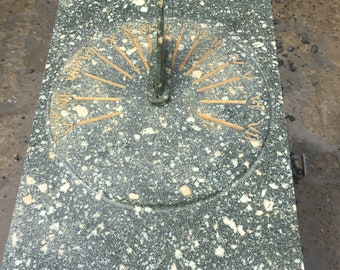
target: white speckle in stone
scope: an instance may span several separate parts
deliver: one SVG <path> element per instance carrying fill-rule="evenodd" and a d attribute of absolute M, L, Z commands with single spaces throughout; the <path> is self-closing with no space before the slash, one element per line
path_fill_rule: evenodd
<path fill-rule="evenodd" d="M 262 190 L 261 195 L 261 197 L 264 197 L 266 195 L 267 191 L 267 189 L 263 189 L 265 190 Z"/>
<path fill-rule="evenodd" d="M 63 204 L 61 202 L 57 201 L 56 203 L 55 201 L 55 205 L 57 209 L 62 207 Z"/>
<path fill-rule="evenodd" d="M 245 160 L 244 164 L 249 170 L 249 166 L 250 164 L 247 160 L 246 162 Z"/>
<path fill-rule="evenodd" d="M 219 246 L 215 249 L 215 255 L 219 257 L 224 257 L 225 253 L 225 251 L 223 247 Z"/>
<path fill-rule="evenodd" d="M 38 188 L 40 192 L 45 193 L 46 193 L 47 189 L 47 184 L 45 183 L 38 185 Z"/>
<path fill-rule="evenodd" d="M 297 210 L 296 204 L 293 204 L 292 207 L 293 211 L 296 212 Z"/>
<path fill-rule="evenodd" d="M 139 199 L 139 195 L 134 193 L 129 193 L 128 195 L 129 199 L 134 200 L 138 200 Z"/>
<path fill-rule="evenodd" d="M 70 186 L 70 184 L 71 183 L 67 182 L 65 183 L 60 187 L 60 191 L 64 193 L 65 193 L 69 190 Z"/>
<path fill-rule="evenodd" d="M 75 111 L 76 111 L 79 117 L 86 117 L 88 114 L 88 109 L 86 107 L 79 105 L 76 106 L 72 109 Z"/>
<path fill-rule="evenodd" d="M 190 265 L 191 269 L 195 270 L 193 269 L 196 269 L 196 263 L 194 261 L 190 261 L 189 263 L 189 267 Z"/>
<path fill-rule="evenodd" d="M 269 200 L 265 199 L 263 203 L 266 211 L 272 211 L 274 204 L 274 202 Z"/>
<path fill-rule="evenodd" d="M 145 4 L 145 0 L 132 0 L 132 3 L 137 6 L 143 6 Z"/>
<path fill-rule="evenodd" d="M 245 154 L 242 153 L 238 154 L 238 158 L 242 158 L 244 155 Z"/>
<path fill-rule="evenodd" d="M 120 264 L 119 266 L 119 270 L 127 270 L 127 267 L 126 269 L 125 265 Z"/>
<path fill-rule="evenodd" d="M 197 70 L 193 72 L 191 76 L 195 78 L 195 79 L 199 79 L 202 75 L 202 71 Z"/>
<path fill-rule="evenodd" d="M 252 42 L 252 46 L 256 48 L 263 47 L 264 45 L 264 43 L 258 41 L 253 43 Z"/>
<path fill-rule="evenodd" d="M 291 186 L 287 183 L 282 183 L 281 186 L 283 189 L 287 189 Z"/>
<path fill-rule="evenodd" d="M 202 6 L 204 6 L 205 5 L 204 1 L 201 1 L 200 4 Z"/>
<path fill-rule="evenodd" d="M 235 245 L 231 245 L 230 248 L 234 250 L 235 249 L 239 246 Z"/>
<path fill-rule="evenodd" d="M 107 9 L 106 7 L 102 9 L 103 14 L 104 13 L 108 10 Z"/>
<path fill-rule="evenodd" d="M 259 170 L 255 170 L 256 175 L 261 176 L 262 174 Z"/>
<path fill-rule="evenodd" d="M 54 223 L 52 224 L 51 224 L 49 228 L 52 230 L 58 231 L 59 229 L 59 223 Z"/>
<path fill-rule="evenodd" d="M 233 164 L 234 168 L 238 166 L 238 160 L 236 159 L 231 159 L 231 163 Z"/>
<path fill-rule="evenodd" d="M 164 128 L 167 128 L 168 127 L 168 123 L 166 122 L 161 122 L 161 126 Z"/>
<path fill-rule="evenodd" d="M 134 134 L 134 139 L 137 141 L 139 141 L 141 137 L 139 134 Z"/>
<path fill-rule="evenodd" d="M 18 238 L 16 233 L 13 233 L 11 238 L 12 246 L 13 247 L 15 247 L 18 241 Z"/>
<path fill-rule="evenodd" d="M 49 157 L 51 160 L 55 160 L 55 156 L 56 157 L 54 152 L 49 152 Z"/>
<path fill-rule="evenodd" d="M 179 189 L 182 194 L 184 197 L 188 197 L 192 195 L 192 193 L 190 187 L 186 185 L 182 185 L 184 186 L 180 187 L 180 189 Z"/>
<path fill-rule="evenodd" d="M 269 185 L 271 188 L 276 190 L 277 188 L 278 190 L 278 185 L 277 185 L 274 183 L 270 183 Z"/>
<path fill-rule="evenodd" d="M 261 216 L 265 213 L 263 211 L 259 210 L 257 210 L 255 214 L 257 216 Z"/>
<path fill-rule="evenodd" d="M 249 204 L 246 208 L 247 211 L 249 212 L 253 210 L 252 206 L 250 205 Z"/>
<path fill-rule="evenodd" d="M 217 150 L 215 152 L 215 157 L 220 157 L 222 155 L 221 151 Z"/>
<path fill-rule="evenodd" d="M 152 135 L 158 133 L 151 127 L 147 128 L 146 128 L 142 130 L 141 134 L 144 135 Z"/>
<path fill-rule="evenodd" d="M 201 128 L 199 126 L 195 125 L 193 125 L 192 128 L 196 131 L 201 131 Z"/>
<path fill-rule="evenodd" d="M 148 7 L 146 6 L 142 6 L 144 7 L 141 7 L 140 11 L 144 13 L 148 12 Z"/>
<path fill-rule="evenodd" d="M 197 167 L 193 167 L 192 170 L 194 172 L 199 172 L 201 170 Z"/>
<path fill-rule="evenodd" d="M 34 178 L 30 176 L 26 176 L 26 181 L 27 185 L 34 185 L 35 183 L 36 182 Z"/>
<path fill-rule="evenodd" d="M 148 207 L 147 207 L 144 209 L 146 213 L 151 213 L 152 212 L 152 208 Z"/>
<path fill-rule="evenodd" d="M 88 170 L 88 167 L 86 166 L 82 166 L 81 169 L 84 173 L 85 172 Z"/>
<path fill-rule="evenodd" d="M 21 260 L 15 260 L 15 266 L 18 266 L 22 264 L 24 262 Z"/>
<path fill-rule="evenodd" d="M 242 203 L 246 203 L 252 201 L 247 194 L 243 194 L 243 195 L 240 199 L 239 201 Z"/>
<path fill-rule="evenodd" d="M 126 51 L 126 54 L 130 56 L 131 55 L 136 51 L 136 48 L 134 47 Z"/>
<path fill-rule="evenodd" d="M 242 236 L 244 236 L 246 233 L 244 230 L 242 225 L 239 225 L 237 228 L 238 233 Z"/>
<path fill-rule="evenodd" d="M 191 116 L 187 118 L 186 121 L 190 123 L 194 123 L 195 122 L 195 118 Z"/>
<path fill-rule="evenodd" d="M 262 26 L 262 28 L 267 28 L 267 24 L 265 23 L 263 23 Z"/>
<path fill-rule="evenodd" d="M 234 233 L 237 233 L 237 227 L 234 221 L 225 216 L 224 218 L 223 216 L 223 223 L 228 226 L 232 229 Z"/>
<path fill-rule="evenodd" d="M 28 196 L 23 197 L 23 201 L 26 205 L 30 205 L 35 202 L 35 200 L 32 196 L 31 194 L 26 195 Z"/>
<path fill-rule="evenodd" d="M 251 145 L 255 148 L 259 148 L 260 146 L 260 142 L 258 140 L 252 141 L 254 140 L 250 141 Z"/>
<path fill-rule="evenodd" d="M 99 190 L 96 195 L 95 198 L 98 202 L 99 201 L 102 199 L 103 194 L 103 190 Z"/>
<path fill-rule="evenodd" d="M 82 141 L 81 144 L 82 147 L 87 147 L 89 145 L 87 141 Z"/>
<path fill-rule="evenodd" d="M 82 181 L 80 179 L 76 179 L 78 180 L 75 180 L 75 185 L 80 186 L 78 185 L 82 184 Z"/>
<path fill-rule="evenodd" d="M 56 210 L 53 206 L 50 206 L 47 213 L 49 215 L 53 214 Z"/>
<path fill-rule="evenodd" d="M 176 259 L 181 259 L 182 257 L 182 251 L 178 249 L 176 249 L 175 254 Z"/>
<path fill-rule="evenodd" d="M 173 270 L 178 270 L 178 269 L 175 263 L 172 264 L 170 269 Z"/>
<path fill-rule="evenodd" d="M 45 245 L 41 248 L 41 252 L 42 250 L 45 254 L 46 253 L 48 249 L 47 245 Z"/>
<path fill-rule="evenodd" d="M 131 254 L 133 251 L 131 247 L 128 247 L 126 251 L 127 251 L 128 254 Z"/>

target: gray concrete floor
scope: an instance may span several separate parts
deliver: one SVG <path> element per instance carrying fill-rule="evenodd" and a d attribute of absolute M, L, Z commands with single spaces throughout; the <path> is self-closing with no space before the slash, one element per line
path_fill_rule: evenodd
<path fill-rule="evenodd" d="M 340 147 L 340 64 L 339 36 L 340 20 L 340 0 L 320 1 L 307 1 L 301 0 L 291 1 L 273 0 L 276 37 L 278 42 L 278 57 L 282 60 L 280 68 L 286 113 L 288 114 L 287 123 L 291 150 L 298 154 L 305 153 L 307 162 L 308 176 L 297 180 L 295 185 L 301 238 L 305 260 L 306 270 L 340 270 Z M 0 182 L 0 262 L 3 255 L 21 174 L 36 104 L 43 76 L 43 72 L 57 7 L 57 0 L 23 0 L 19 1 L 1 0 L 0 5 Z"/>

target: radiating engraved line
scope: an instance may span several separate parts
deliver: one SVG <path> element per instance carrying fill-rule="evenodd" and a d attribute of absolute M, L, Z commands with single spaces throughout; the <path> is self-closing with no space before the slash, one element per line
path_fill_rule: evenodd
<path fill-rule="evenodd" d="M 206 120 L 232 128 L 241 131 L 245 130 L 244 129 L 242 126 L 225 121 L 208 115 L 199 113 L 196 115 L 202 119 Z"/>
<path fill-rule="evenodd" d="M 132 68 L 133 68 L 136 73 L 140 75 L 141 73 L 139 69 L 135 66 L 130 58 L 126 55 L 124 51 L 123 51 L 115 44 L 113 45 L 114 47 L 127 62 L 130 66 Z"/>
<path fill-rule="evenodd" d="M 146 30 L 147 30 L 147 40 L 149 48 L 150 55 L 152 54 L 153 48 L 152 40 L 150 30 L 150 26 L 148 26 Z"/>
<path fill-rule="evenodd" d="M 62 122 L 61 124 L 66 127 L 66 129 L 63 133 L 63 135 L 65 135 L 71 131 L 74 126 L 78 126 L 90 124 L 96 122 L 107 119 L 115 117 L 122 114 L 122 112 L 113 112 L 115 113 L 111 113 L 104 115 L 100 115 L 102 116 L 95 117 L 85 120 L 77 122 L 75 124 L 67 122 Z"/>
<path fill-rule="evenodd" d="M 230 65 L 230 63 L 228 62 L 218 67 L 207 74 L 198 79 L 196 79 L 196 80 L 191 83 L 193 84 L 197 84 L 203 81 L 216 74 L 220 71 L 229 67 Z"/>
<path fill-rule="evenodd" d="M 178 50 L 182 40 L 182 36 L 184 32 L 184 27 L 182 27 L 181 31 L 177 38 L 176 44 L 174 50 L 171 61 L 171 68 L 172 70 L 175 64 L 175 61 L 177 56 Z"/>
<path fill-rule="evenodd" d="M 195 50 L 199 43 L 199 33 L 198 31 L 195 37 L 194 41 L 189 51 L 182 62 L 179 68 L 179 71 L 182 71 L 183 70 L 191 55 Z"/>
<path fill-rule="evenodd" d="M 198 89 L 197 92 L 201 92 L 215 88 L 221 86 L 234 82 L 238 81 L 242 78 L 239 76 L 235 77 L 234 77 L 224 81 L 220 82 L 204 87 Z"/>
<path fill-rule="evenodd" d="M 224 81 L 219 82 L 214 84 L 203 87 L 198 89 L 197 92 L 201 92 L 212 89 L 218 87 L 234 82 L 238 81 L 242 79 L 254 79 L 247 76 L 251 73 L 251 71 L 241 76 L 237 76 Z"/>
<path fill-rule="evenodd" d="M 101 82 L 118 88 L 125 89 L 126 87 L 126 86 L 121 84 L 110 81 L 94 75 L 84 72 L 83 75 L 93 79 Z"/>
<path fill-rule="evenodd" d="M 119 115 L 123 113 L 121 112 L 113 112 L 115 113 L 111 113 L 104 115 L 103 115 L 96 117 L 85 120 L 75 123 L 76 126 L 79 126 L 88 124 L 96 122 L 102 120 L 118 116 Z"/>
<path fill-rule="evenodd" d="M 243 105 L 247 104 L 247 100 L 200 100 L 201 103 L 208 104 L 236 104 Z"/>
<path fill-rule="evenodd" d="M 183 75 L 188 76 L 200 65 L 200 64 L 214 52 L 214 48 L 210 48 L 197 62 L 195 62 L 193 66 Z"/>
<path fill-rule="evenodd" d="M 121 101 L 121 98 L 107 97 L 88 97 L 76 96 L 72 96 L 71 98 L 76 101 L 114 101 L 116 102 Z"/>
<path fill-rule="evenodd" d="M 97 52 L 96 51 L 96 55 L 104 62 L 110 66 L 114 69 L 121 73 L 123 75 L 130 79 L 133 79 L 133 77 L 128 73 L 113 63 L 108 59 Z"/>
<path fill-rule="evenodd" d="M 150 68 L 146 60 L 144 55 L 138 42 L 135 36 L 131 30 L 129 29 L 125 29 L 124 31 L 128 34 L 130 35 L 132 42 L 133 43 L 142 62 L 148 72 L 150 71 Z"/>
<path fill-rule="evenodd" d="M 102 40 L 104 44 L 106 44 L 108 46 L 114 45 L 113 46 L 118 52 L 125 60 L 130 66 L 132 68 L 133 68 L 136 73 L 140 75 L 141 73 L 139 69 L 135 66 L 131 60 L 125 53 L 125 52 L 116 45 L 116 42 L 114 34 L 112 34 L 112 36 L 108 38 L 105 38 Z"/>

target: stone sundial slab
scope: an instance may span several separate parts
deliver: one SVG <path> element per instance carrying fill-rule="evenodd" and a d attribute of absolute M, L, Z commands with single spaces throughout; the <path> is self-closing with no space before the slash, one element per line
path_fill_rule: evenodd
<path fill-rule="evenodd" d="M 205 1 L 137 1 L 98 1 L 94 2 L 60 1 L 59 9 L 25 169 L 4 263 L 4 269 L 23 268 L 52 269 L 57 265 L 64 269 L 229 269 L 297 269 L 302 267 L 293 191 L 283 118 L 281 111 L 281 100 L 270 15 L 271 7 L 266 0 L 249 5 L 245 2 Z M 163 41 L 164 45 L 164 90 L 170 98 L 167 103 L 157 107 L 149 102 L 148 95 L 153 53 L 157 50 L 157 11 L 163 2 L 165 9 Z"/>

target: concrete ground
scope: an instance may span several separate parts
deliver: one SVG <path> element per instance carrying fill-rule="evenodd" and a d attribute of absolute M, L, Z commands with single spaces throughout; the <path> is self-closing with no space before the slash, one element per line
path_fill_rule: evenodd
<path fill-rule="evenodd" d="M 293 1 L 273 0 L 273 12 L 282 84 L 291 150 L 298 158 L 303 152 L 306 156 L 307 176 L 302 177 L 299 169 L 295 169 L 295 185 L 301 238 L 306 270 L 340 270 L 340 103 L 340 52 L 339 48 L 340 26 L 340 0 L 318 1 L 297 0 Z M 3 255 L 20 178 L 36 104 L 42 80 L 44 67 L 57 8 L 57 0 L 23 0 L 19 1 L 1 0 L 0 5 L 0 262 Z M 297 167 L 301 167 L 298 160 Z"/>

